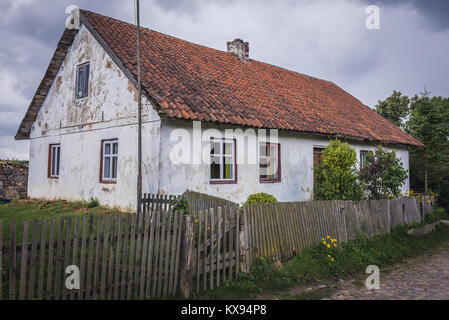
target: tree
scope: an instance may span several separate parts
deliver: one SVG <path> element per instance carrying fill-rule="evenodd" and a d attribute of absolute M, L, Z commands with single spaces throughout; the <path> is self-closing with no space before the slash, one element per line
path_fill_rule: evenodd
<path fill-rule="evenodd" d="M 366 189 L 366 193 L 369 199 L 380 199 L 398 197 L 401 192 L 401 187 L 407 178 L 407 172 L 403 167 L 396 155 L 395 151 L 386 152 L 382 146 L 378 146 L 375 152 L 370 151 L 366 156 L 364 165 L 360 172 L 360 179 Z"/>
<path fill-rule="evenodd" d="M 375 107 L 375 111 L 394 124 L 400 128 L 404 129 L 405 120 L 408 116 L 410 112 L 409 103 L 410 105 L 410 99 L 398 91 L 393 91 L 393 94 L 383 101 L 378 101 L 378 103 Z"/>
<path fill-rule="evenodd" d="M 331 141 L 329 145 L 323 151 L 323 155 L 319 166 L 314 168 L 316 175 L 316 185 L 314 189 L 314 194 L 315 200 L 360 200 L 363 196 L 363 190 L 357 178 L 356 159 L 356 154 L 355 149 L 351 148 L 347 142 L 343 143 L 337 139 Z"/>
<path fill-rule="evenodd" d="M 428 189 L 438 193 L 448 193 L 449 185 L 449 98 L 435 97 L 431 98 L 429 92 L 425 92 L 412 98 L 410 107 L 411 109 L 410 119 L 407 123 L 407 132 L 420 141 L 425 144 L 426 148 L 416 148 L 410 149 L 410 159 L 411 185 L 412 189 L 420 192 L 424 191 L 425 177 L 427 174 Z"/>

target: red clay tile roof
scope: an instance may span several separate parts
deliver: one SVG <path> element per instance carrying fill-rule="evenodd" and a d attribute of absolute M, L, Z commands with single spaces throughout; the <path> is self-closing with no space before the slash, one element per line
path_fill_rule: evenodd
<path fill-rule="evenodd" d="M 232 54 L 198 45 L 144 28 L 142 28 L 142 83 L 144 91 L 158 104 L 162 113 L 171 118 L 212 122 L 261 128 L 275 128 L 283 130 L 339 136 L 343 136 L 378 142 L 418 146 L 423 147 L 422 143 L 413 138 L 333 83 L 308 76 L 255 60 L 241 61 Z M 94 29 L 133 77 L 137 78 L 136 51 L 136 31 L 134 25 L 87 11 L 82 11 L 85 23 Z"/>

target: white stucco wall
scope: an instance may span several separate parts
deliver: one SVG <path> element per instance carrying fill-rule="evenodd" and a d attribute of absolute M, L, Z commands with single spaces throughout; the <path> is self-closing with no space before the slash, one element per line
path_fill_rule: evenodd
<path fill-rule="evenodd" d="M 306 135 L 285 132 L 279 133 L 278 139 L 281 146 L 281 183 L 259 183 L 259 164 L 238 164 L 238 178 L 236 184 L 210 184 L 210 166 L 206 164 L 187 165 L 183 164 L 175 164 L 170 161 L 170 151 L 179 141 L 170 141 L 170 137 L 173 131 L 181 128 L 187 130 L 192 138 L 193 136 L 192 123 L 176 120 L 163 120 L 161 132 L 161 153 L 162 165 L 160 186 L 162 192 L 172 194 L 179 194 L 188 189 L 221 197 L 240 203 L 245 201 L 251 193 L 264 192 L 274 195 L 280 201 L 304 201 L 312 198 L 313 186 L 313 147 L 326 147 L 330 140 L 316 138 Z M 360 150 L 376 150 L 374 145 L 364 144 L 348 141 L 356 149 L 358 161 L 360 161 Z M 394 149 L 407 171 L 409 167 L 408 158 L 408 150 L 404 149 Z M 202 129 L 215 128 L 219 130 L 224 138 L 224 129 L 229 127 L 219 126 L 202 123 Z M 246 141 L 244 146 L 237 144 L 237 154 L 248 153 L 248 146 Z M 402 189 L 406 192 L 409 188 L 408 178 Z M 203 142 L 203 147 L 208 143 Z"/>
<path fill-rule="evenodd" d="M 102 204 L 123 209 L 135 208 L 136 199 L 137 163 L 136 151 L 137 147 L 137 90 L 83 25 L 74 41 L 37 117 L 31 133 L 29 185 L 28 192 L 30 197 L 37 198 L 79 200 L 89 200 L 97 197 Z M 159 141 L 160 119 L 148 101 L 144 97 L 143 126 L 143 191 L 148 192 L 157 192 L 158 185 Z M 101 140 L 119 138 L 118 178 L 116 184 L 103 184 L 99 182 L 101 149 Z M 87 61 L 90 62 L 89 96 L 83 99 L 75 99 L 76 66 Z M 47 174 L 49 144 L 61 143 L 60 179 L 48 179 Z"/>

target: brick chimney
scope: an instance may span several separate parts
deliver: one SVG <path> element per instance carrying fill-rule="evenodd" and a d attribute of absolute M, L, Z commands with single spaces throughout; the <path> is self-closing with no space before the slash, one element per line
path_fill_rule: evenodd
<path fill-rule="evenodd" d="M 243 40 L 239 39 L 235 39 L 235 40 L 231 42 L 227 42 L 227 49 L 228 53 L 230 53 L 238 57 L 239 60 L 244 61 L 249 61 L 249 43 L 247 42 L 243 42 Z"/>

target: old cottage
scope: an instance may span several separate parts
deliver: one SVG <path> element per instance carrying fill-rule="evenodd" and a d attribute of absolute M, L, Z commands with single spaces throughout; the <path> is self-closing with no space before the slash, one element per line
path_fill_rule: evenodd
<path fill-rule="evenodd" d="M 241 203 L 252 193 L 265 192 L 275 195 L 280 201 L 297 201 L 310 199 L 313 192 L 313 164 L 319 160 L 321 151 L 332 138 L 338 137 L 347 141 L 356 149 L 359 159 L 363 161 L 363 153 L 380 144 L 396 151 L 404 166 L 408 169 L 408 147 L 423 145 L 389 122 L 333 83 L 250 59 L 248 44 L 238 39 L 228 43 L 228 52 L 216 50 L 142 28 L 143 142 L 143 192 L 179 194 L 188 189 L 219 196 Z M 137 173 L 137 93 L 136 34 L 134 25 L 82 10 L 80 30 L 65 30 L 42 81 L 17 132 L 16 139 L 30 139 L 28 196 L 38 198 L 80 200 L 99 199 L 102 204 L 128 209 L 135 208 Z M 260 135 L 258 129 L 275 129 L 270 136 L 278 136 L 275 142 Z M 180 153 L 187 153 L 187 161 L 175 161 L 179 146 L 186 146 Z M 197 136 L 198 127 L 209 132 L 207 138 Z M 204 161 L 203 146 L 211 148 L 206 155 L 210 162 Z M 232 129 L 234 136 L 229 139 L 224 132 Z M 249 139 L 253 131 L 258 137 L 257 141 Z M 402 189 L 409 189 L 407 181 Z M 243 155 L 244 161 L 236 161 Z"/>

